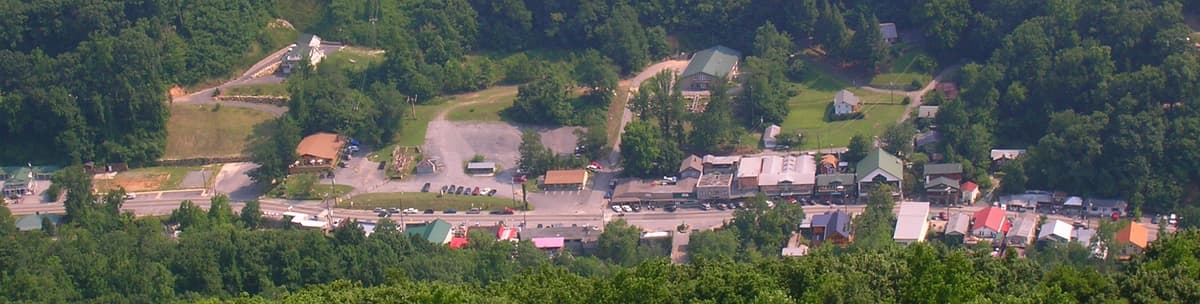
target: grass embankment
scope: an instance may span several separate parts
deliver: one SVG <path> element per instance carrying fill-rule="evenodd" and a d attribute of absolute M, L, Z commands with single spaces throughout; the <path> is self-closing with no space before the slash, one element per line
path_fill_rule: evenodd
<path fill-rule="evenodd" d="M 448 105 L 470 103 L 470 104 L 459 106 L 447 114 L 447 119 L 451 121 L 477 121 L 494 122 L 503 121 L 503 117 L 499 114 L 504 110 L 512 106 L 517 94 L 517 86 L 499 86 L 472 93 L 465 94 L 452 97 Z"/>
<path fill-rule="evenodd" d="M 372 65 L 380 63 L 384 60 L 384 52 L 380 50 L 376 50 L 354 47 L 345 47 L 329 55 L 320 63 L 323 65 L 328 65 L 338 70 L 345 71 L 361 72 Z"/>
<path fill-rule="evenodd" d="M 93 181 L 94 188 L 97 192 L 102 193 L 123 188 L 128 192 L 158 191 L 183 189 L 181 185 L 188 172 L 204 170 L 206 180 L 203 185 L 196 187 L 188 187 L 198 189 L 208 187 L 212 185 L 221 167 L 220 164 L 206 166 L 152 167 L 135 169 L 119 173 L 111 179 L 97 179 Z"/>
<path fill-rule="evenodd" d="M 902 55 L 896 58 L 888 71 L 874 76 L 870 81 L 870 85 L 877 88 L 915 91 L 921 88 L 912 88 L 911 84 L 915 81 L 919 83 L 923 86 L 932 80 L 932 71 L 923 71 L 913 63 L 916 58 L 924 54 L 924 52 L 918 48 L 905 45 L 899 45 L 894 47 L 901 48 Z"/>
<path fill-rule="evenodd" d="M 419 210 L 432 209 L 440 211 L 447 209 L 455 209 L 461 212 L 467 211 L 471 208 L 480 208 L 484 210 L 501 210 L 506 207 L 520 209 L 522 204 L 514 200 L 508 191 L 499 191 L 495 197 L 486 196 L 442 195 L 437 194 L 438 189 L 432 189 L 430 193 L 417 192 L 367 193 L 354 196 L 339 203 L 339 207 L 355 209 L 392 208 L 414 208 Z"/>
<path fill-rule="evenodd" d="M 247 145 L 257 126 L 274 118 L 270 113 L 244 108 L 207 106 L 203 105 L 172 105 L 170 118 L 167 123 L 168 138 L 164 159 L 182 159 L 200 157 L 224 157 L 245 155 Z"/>
<path fill-rule="evenodd" d="M 262 84 L 255 84 L 229 87 L 222 89 L 222 95 L 249 96 L 289 96 L 286 83 L 266 83 Z"/>
<path fill-rule="evenodd" d="M 894 124 L 904 114 L 906 106 L 900 104 L 905 96 L 872 92 L 854 88 L 847 82 L 813 65 L 806 74 L 803 82 L 792 84 L 800 89 L 800 93 L 788 100 L 790 111 L 782 126 L 784 134 L 800 131 L 806 138 L 801 149 L 814 149 L 819 147 L 845 147 L 853 135 L 860 134 L 871 136 L 880 135 L 888 127 Z M 861 99 L 862 111 L 866 116 L 862 119 L 837 121 L 829 122 L 825 120 L 825 113 L 835 93 L 842 89 L 848 89 Z"/>

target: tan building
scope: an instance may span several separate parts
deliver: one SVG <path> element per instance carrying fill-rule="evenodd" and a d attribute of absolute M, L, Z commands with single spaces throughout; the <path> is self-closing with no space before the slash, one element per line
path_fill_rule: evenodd
<path fill-rule="evenodd" d="M 816 161 L 812 155 L 802 155 L 770 156 L 762 156 L 762 168 L 758 180 L 759 189 L 767 195 L 790 196 L 796 195 L 807 196 L 812 194 L 816 181 Z"/>
<path fill-rule="evenodd" d="M 763 157 L 743 157 L 739 163 L 736 175 L 737 183 L 737 187 L 742 190 L 758 189 L 759 181 L 759 177 L 762 172 Z"/>
<path fill-rule="evenodd" d="M 546 172 L 542 187 L 548 190 L 567 190 L 571 191 L 576 190 L 582 190 L 587 183 L 589 176 L 588 170 L 578 169 L 573 170 L 550 170 Z"/>
<path fill-rule="evenodd" d="M 342 137 L 334 133 L 319 132 L 308 136 L 302 139 L 296 149 L 296 153 L 298 158 L 289 168 L 289 173 L 293 173 L 312 172 L 335 169 L 342 149 L 346 142 Z"/>

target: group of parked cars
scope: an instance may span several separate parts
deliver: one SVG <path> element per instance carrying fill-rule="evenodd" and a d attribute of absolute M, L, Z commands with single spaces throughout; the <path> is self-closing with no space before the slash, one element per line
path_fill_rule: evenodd
<path fill-rule="evenodd" d="M 478 196 L 482 195 L 493 196 L 497 193 L 497 189 L 474 187 L 455 185 L 450 185 L 441 187 L 441 194 L 469 195 Z M 425 188 L 423 188 L 423 192 L 427 192 L 428 184 L 427 182 Z"/>
<path fill-rule="evenodd" d="M 378 215 L 380 217 L 388 217 L 393 214 L 399 213 L 408 214 L 416 214 L 420 212 L 420 211 L 414 208 L 406 208 L 402 210 L 398 208 L 375 208 L 374 210 Z M 431 209 L 427 211 L 432 211 Z"/>

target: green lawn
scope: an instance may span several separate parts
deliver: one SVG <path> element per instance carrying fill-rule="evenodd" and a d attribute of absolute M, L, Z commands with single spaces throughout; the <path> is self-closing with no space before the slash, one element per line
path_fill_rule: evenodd
<path fill-rule="evenodd" d="M 452 97 L 451 104 L 455 104 L 472 102 L 474 104 L 461 106 L 448 113 L 447 119 L 453 121 L 501 121 L 502 119 L 500 112 L 512 106 L 517 94 L 517 86 L 500 86 L 483 90 L 478 92 Z"/>
<path fill-rule="evenodd" d="M 306 196 L 296 197 L 286 197 L 290 199 L 303 200 L 321 200 L 330 197 L 340 197 L 345 195 L 354 190 L 352 186 L 340 184 L 336 184 L 332 185 L 318 181 L 312 185 L 310 193 Z M 292 183 L 299 179 L 290 178 L 284 183 Z M 288 185 L 282 185 L 283 189 L 287 189 Z"/>
<path fill-rule="evenodd" d="M 170 109 L 171 113 L 167 123 L 168 138 L 164 159 L 180 159 L 200 157 L 223 157 L 244 155 L 249 140 L 257 126 L 274 118 L 271 114 L 257 110 L 233 107 L 220 107 L 200 105 L 171 105 Z"/>
<path fill-rule="evenodd" d="M 286 83 L 266 83 L 262 84 L 253 84 L 230 87 L 222 89 L 222 95 L 232 95 L 255 96 L 288 96 L 287 85 Z"/>
<path fill-rule="evenodd" d="M 496 197 L 482 196 L 440 195 L 435 191 L 439 189 L 431 189 L 430 193 L 413 192 L 367 193 L 354 196 L 339 203 L 339 207 L 357 209 L 390 208 L 413 208 L 421 210 L 432 209 L 440 211 L 452 208 L 464 212 L 474 207 L 486 210 L 501 210 L 505 207 L 519 208 L 522 204 L 513 200 L 507 189 L 498 190 Z"/>
<path fill-rule="evenodd" d="M 921 71 L 913 66 L 914 59 L 919 55 L 924 54 L 921 49 L 905 45 L 899 45 L 895 47 L 902 48 L 903 55 L 895 59 L 888 72 L 879 74 L 872 78 L 870 82 L 871 86 L 879 88 L 892 89 L 907 89 L 910 84 L 915 80 L 919 82 L 923 85 L 932 80 L 932 75 L 925 71 Z"/>
<path fill-rule="evenodd" d="M 799 131 L 807 138 L 801 149 L 815 149 L 819 145 L 825 147 L 845 147 L 853 135 L 860 134 L 871 136 L 879 135 L 889 126 L 893 125 L 904 113 L 906 106 L 900 104 L 903 97 L 861 90 L 856 88 L 849 89 L 863 101 L 862 110 L 866 115 L 864 119 L 829 122 L 824 121 L 824 114 L 834 95 L 839 89 L 850 88 L 849 84 L 818 68 L 810 68 L 803 83 L 792 84 L 799 87 L 802 92 L 788 101 L 790 111 L 782 126 L 783 133 L 793 133 Z"/>
<path fill-rule="evenodd" d="M 412 115 L 414 111 L 414 107 L 409 107 L 405 112 L 403 126 L 401 131 L 397 133 L 394 143 L 405 146 L 418 146 L 423 145 L 429 121 L 433 119 L 435 115 L 449 105 L 448 100 L 440 98 L 431 101 L 425 104 L 419 104 L 415 106 L 415 110 L 416 116 Z"/>
<path fill-rule="evenodd" d="M 361 71 L 372 65 L 382 62 L 385 56 L 381 51 L 354 47 L 346 47 L 329 55 L 319 64 L 324 65 L 328 65 L 337 70 L 352 71 Z"/>

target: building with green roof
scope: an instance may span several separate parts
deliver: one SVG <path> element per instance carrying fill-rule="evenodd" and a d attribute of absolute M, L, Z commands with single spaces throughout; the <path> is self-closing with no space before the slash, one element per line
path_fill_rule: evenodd
<path fill-rule="evenodd" d="M 718 45 L 714 47 L 700 51 L 694 54 L 679 79 L 679 84 L 684 91 L 705 91 L 710 89 L 716 79 L 727 79 L 737 73 L 737 69 L 738 63 L 741 57 L 741 53 L 728 47 Z"/>
<path fill-rule="evenodd" d="M 452 225 L 444 220 L 438 219 L 432 222 L 422 225 L 407 228 L 406 233 L 410 235 L 415 235 L 436 244 L 445 244 L 449 243 L 452 237 Z"/>
<path fill-rule="evenodd" d="M 43 229 L 43 223 L 44 219 L 48 219 L 53 225 L 58 226 L 62 221 L 63 216 L 55 214 L 32 214 L 19 218 L 15 223 L 16 228 L 20 231 L 34 231 Z"/>
<path fill-rule="evenodd" d="M 899 196 L 902 192 L 902 184 L 904 173 L 904 164 L 902 160 L 895 156 L 879 148 L 870 151 L 866 157 L 857 163 L 856 170 L 859 186 L 859 196 L 867 196 L 875 186 L 882 184 L 889 184 L 893 189 L 893 196 Z"/>

